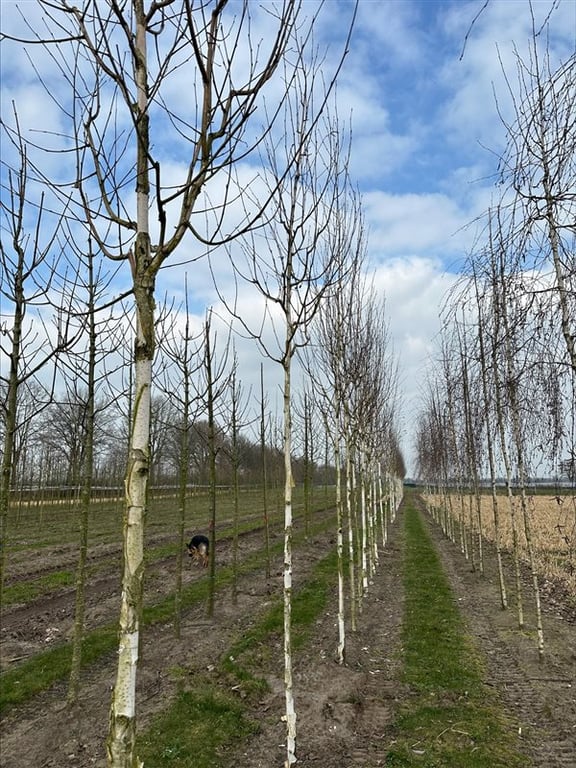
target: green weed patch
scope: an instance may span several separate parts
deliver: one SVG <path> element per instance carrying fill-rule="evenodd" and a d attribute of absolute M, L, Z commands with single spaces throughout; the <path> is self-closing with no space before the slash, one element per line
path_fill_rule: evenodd
<path fill-rule="evenodd" d="M 257 727 L 245 716 L 243 707 L 232 697 L 210 687 L 179 692 L 169 708 L 156 717 L 148 731 L 139 737 L 137 750 L 139 758 L 148 766 L 175 768 L 214 768 L 218 765 L 217 758 L 230 746 L 254 733 Z"/>
<path fill-rule="evenodd" d="M 220 670 L 233 679 L 232 685 L 240 686 L 244 695 L 260 695 L 269 688 L 266 682 L 259 673 L 270 657 L 272 644 L 283 643 L 283 633 L 284 611 L 282 598 L 276 598 L 264 615 L 234 643 L 222 660 Z M 292 605 L 292 645 L 294 653 L 303 647 L 309 636 L 310 628 L 324 609 L 333 591 L 337 564 L 337 553 L 333 551 L 316 565 L 310 579 L 297 591 L 293 594 Z"/>
<path fill-rule="evenodd" d="M 71 571 L 59 571 L 31 580 L 18 582 L 5 588 L 2 595 L 2 602 L 4 606 L 20 603 L 27 603 L 38 599 L 48 594 L 54 590 L 69 586 L 75 585 L 75 573 Z"/>

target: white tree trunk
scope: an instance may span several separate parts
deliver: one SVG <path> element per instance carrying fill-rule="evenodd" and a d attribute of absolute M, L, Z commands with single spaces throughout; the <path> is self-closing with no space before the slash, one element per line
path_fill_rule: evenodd
<path fill-rule="evenodd" d="M 146 503 L 149 459 L 150 398 L 151 360 L 142 360 L 136 363 L 136 396 L 131 447 L 126 479 L 126 506 L 124 522 L 124 560 L 121 605 L 119 624 L 119 642 L 117 675 L 112 700 L 110 716 L 110 728 L 107 745 L 108 765 L 112 768 L 133 768 L 141 764 L 134 754 L 136 731 L 136 680 L 140 635 L 140 624 L 142 605 L 142 589 L 144 565 L 144 522 Z"/>
<path fill-rule="evenodd" d="M 367 473 L 365 455 L 362 451 L 360 488 L 361 494 L 361 505 L 360 509 L 361 521 L 361 535 L 362 539 L 361 546 L 361 564 L 362 586 L 362 594 L 365 595 L 368 590 L 368 536 L 367 527 L 368 523 L 367 516 L 366 489 L 366 475 Z"/>
<path fill-rule="evenodd" d="M 337 557 L 338 579 L 338 635 L 337 658 L 339 664 L 344 664 L 345 660 L 346 639 L 345 632 L 345 612 L 344 589 L 343 541 L 343 525 L 341 477 L 340 450 L 338 434 L 336 434 L 334 442 L 334 458 L 336 469 L 336 502 L 337 524 Z"/>
<path fill-rule="evenodd" d="M 136 683 L 142 611 L 144 564 L 144 526 L 150 465 L 150 424 L 152 367 L 155 343 L 154 312 L 154 272 L 150 272 L 151 252 L 149 232 L 149 145 L 146 16 L 142 0 L 132 0 L 135 23 L 134 77 L 137 90 L 136 123 L 138 134 L 136 165 L 136 198 L 137 232 L 131 261 L 136 305 L 135 384 L 134 410 L 127 470 L 126 474 L 122 592 L 119 625 L 119 642 L 117 676 L 112 699 L 107 747 L 108 765 L 112 768 L 135 768 L 141 764 L 135 754 L 136 728 Z"/>
<path fill-rule="evenodd" d="M 290 357 L 288 353 L 284 362 L 284 450 L 285 472 L 285 525 L 284 560 L 284 639 L 286 726 L 286 755 L 285 768 L 289 768 L 296 760 L 296 716 L 293 691 L 291 630 L 292 592 L 292 478 L 291 457 L 291 426 Z"/>

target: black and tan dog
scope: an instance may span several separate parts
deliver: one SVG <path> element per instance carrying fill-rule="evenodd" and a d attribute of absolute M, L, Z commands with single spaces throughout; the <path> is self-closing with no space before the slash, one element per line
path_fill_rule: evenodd
<path fill-rule="evenodd" d="M 209 561 L 209 539 L 204 535 L 198 534 L 193 536 L 187 547 L 188 552 L 190 557 L 192 557 L 195 564 L 199 564 L 207 568 Z"/>

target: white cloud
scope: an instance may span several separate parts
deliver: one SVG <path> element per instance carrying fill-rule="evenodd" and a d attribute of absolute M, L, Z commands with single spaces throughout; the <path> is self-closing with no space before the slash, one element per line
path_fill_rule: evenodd
<path fill-rule="evenodd" d="M 441 63 L 440 73 L 441 81 L 452 93 L 446 101 L 443 124 L 449 138 L 464 147 L 465 143 L 479 142 L 493 151 L 500 151 L 504 137 L 504 130 L 498 113 L 499 109 L 507 121 L 512 117 L 512 99 L 508 88 L 516 89 L 516 52 L 527 62 L 530 58 L 529 46 L 533 31 L 529 2 L 511 2 L 507 0 L 492 0 L 471 27 L 471 7 L 476 12 L 480 9 L 479 5 L 464 3 L 451 4 L 443 19 L 445 33 L 461 41 L 462 57 L 450 57 Z M 553 68 L 574 53 L 574 32 L 576 28 L 576 3 L 562 2 L 556 5 L 551 2 L 536 2 L 531 5 L 534 13 L 534 29 L 539 30 L 547 17 L 550 21 L 549 34 L 541 34 L 537 40 L 542 63 L 547 50 Z"/>
<path fill-rule="evenodd" d="M 407 254 L 425 253 L 448 257 L 463 248 L 466 240 L 463 229 L 471 221 L 472 211 L 460 207 L 458 201 L 445 194 L 438 193 L 426 194 L 407 194 L 399 195 L 381 191 L 373 191 L 364 195 L 366 219 L 370 228 L 369 249 L 376 259 L 391 257 Z"/>
<path fill-rule="evenodd" d="M 435 338 L 440 330 L 439 309 L 458 276 L 445 272 L 440 260 L 420 256 L 396 257 L 379 264 L 374 273 L 374 284 L 377 290 L 386 297 L 386 311 L 395 352 L 399 361 L 400 390 L 403 403 L 402 413 L 404 430 L 403 449 L 409 471 L 414 471 L 414 452 L 412 442 L 415 431 L 415 420 L 420 407 L 420 395 L 429 362 L 435 351 Z"/>
<path fill-rule="evenodd" d="M 356 34 L 364 41 L 363 52 L 371 62 L 379 58 L 392 60 L 399 66 L 413 66 L 421 62 L 424 54 L 423 41 L 425 30 L 419 24 L 420 11 L 417 4 L 412 2 L 382 3 L 360 2 L 356 28 Z"/>

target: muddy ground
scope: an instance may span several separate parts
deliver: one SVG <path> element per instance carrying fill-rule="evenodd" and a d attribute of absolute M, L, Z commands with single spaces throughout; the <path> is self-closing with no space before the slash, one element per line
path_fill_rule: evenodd
<path fill-rule="evenodd" d="M 365 601 L 358 633 L 348 638 L 347 663 L 343 668 L 334 662 L 336 639 L 336 607 L 334 603 L 317 622 L 312 639 L 294 661 L 294 686 L 298 719 L 298 764 L 312 768 L 372 768 L 385 765 L 385 755 L 393 737 L 392 724 L 395 710 L 411 693 L 401 680 L 400 635 L 403 607 L 402 581 L 403 523 L 401 510 Z M 431 522 L 429 528 L 472 638 L 486 661 L 486 683 L 499 694 L 534 768 L 576 768 L 576 618 L 573 601 L 549 583 L 544 586 L 546 659 L 538 661 L 531 608 L 526 607 L 527 628 L 521 633 L 515 627 L 514 610 L 500 611 L 493 554 L 487 550 L 485 577 L 473 572 L 459 551 Z M 105 766 L 104 747 L 111 688 L 115 673 L 114 658 L 110 658 L 84 672 L 81 703 L 71 712 L 64 705 L 66 689 L 64 683 L 9 712 L 2 723 L 0 738 L 2 768 L 84 768 Z M 151 717 L 165 706 L 175 691 L 178 667 L 187 669 L 192 678 L 196 669 L 206 674 L 272 598 L 261 575 L 248 575 L 239 584 L 238 604 L 234 606 L 229 591 L 219 595 L 215 618 L 206 620 L 202 606 L 191 610 L 184 617 L 181 641 L 176 641 L 170 624 L 151 628 L 145 631 L 139 679 L 140 730 L 145 728 Z M 30 606 L 9 608 L 2 619 L 1 649 L 4 666 L 12 666 L 36 650 L 70 635 L 73 595 L 69 589 L 51 599 Z M 252 715 L 259 723 L 259 733 L 220 764 L 224 768 L 270 768 L 282 766 L 285 757 L 283 713 L 282 648 L 272 648 L 278 661 L 262 671 L 271 688 Z M 90 589 L 88 625 L 112 621 L 119 604 L 116 577 L 96 581 Z M 306 550 L 298 550 L 294 567 L 295 590 L 316 561 L 335 545 L 332 535 L 315 535 Z M 167 560 L 151 566 L 146 590 L 160 594 L 169 592 L 174 580 L 174 562 Z M 272 595 L 281 589 L 280 560 L 273 570 Z M 261 547 L 261 537 L 253 536 L 243 540 L 244 552 Z M 230 548 L 224 542 L 217 555 L 222 563 L 230 561 Z M 203 578 L 202 571 L 190 568 L 185 574 L 188 579 Z"/>

